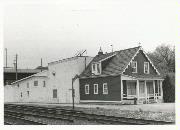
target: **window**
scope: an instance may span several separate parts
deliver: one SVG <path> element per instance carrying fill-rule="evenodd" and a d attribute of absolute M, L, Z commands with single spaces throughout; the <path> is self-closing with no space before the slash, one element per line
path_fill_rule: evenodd
<path fill-rule="evenodd" d="M 54 72 L 53 70 L 52 75 L 55 76 L 56 74 L 55 70 Z"/>
<path fill-rule="evenodd" d="M 127 82 L 127 95 L 130 96 L 135 96 L 136 94 L 136 82 Z"/>
<path fill-rule="evenodd" d="M 93 71 L 96 71 L 96 64 L 91 65 L 93 66 Z"/>
<path fill-rule="evenodd" d="M 57 89 L 53 89 L 53 98 L 57 98 Z"/>
<path fill-rule="evenodd" d="M 98 94 L 98 84 L 94 84 L 94 94 Z"/>
<path fill-rule="evenodd" d="M 98 74 L 102 73 L 101 72 L 101 64 L 99 63 L 93 63 L 92 66 L 92 73 L 97 75 Z"/>
<path fill-rule="evenodd" d="M 16 85 L 19 87 L 19 84 Z"/>
<path fill-rule="evenodd" d="M 46 87 L 46 83 L 47 82 L 43 81 L 43 87 Z"/>
<path fill-rule="evenodd" d="M 85 94 L 89 94 L 89 84 L 88 84 L 86 85 L 85 86 Z"/>
<path fill-rule="evenodd" d="M 27 91 L 27 95 L 29 98 L 29 91 Z"/>
<path fill-rule="evenodd" d="M 29 83 L 27 83 L 27 88 L 29 88 Z"/>
<path fill-rule="evenodd" d="M 137 73 L 137 61 L 132 61 L 131 65 L 132 69 L 132 73 Z"/>
<path fill-rule="evenodd" d="M 149 74 L 149 62 L 144 62 L 144 72 L 145 74 Z"/>
<path fill-rule="evenodd" d="M 103 94 L 108 94 L 108 88 L 107 83 L 104 83 L 103 86 Z"/>
<path fill-rule="evenodd" d="M 100 66 L 101 65 L 97 64 L 97 73 L 100 73 Z"/>
<path fill-rule="evenodd" d="M 22 99 L 22 91 L 20 94 L 20 95 Z"/>
<path fill-rule="evenodd" d="M 38 86 L 38 81 L 34 81 L 34 86 Z"/>
<path fill-rule="evenodd" d="M 146 82 L 147 90 L 147 94 L 154 94 L 153 82 Z"/>

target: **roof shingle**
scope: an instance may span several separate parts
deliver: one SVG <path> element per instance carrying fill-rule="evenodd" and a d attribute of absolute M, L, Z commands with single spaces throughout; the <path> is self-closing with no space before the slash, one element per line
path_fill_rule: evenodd
<path fill-rule="evenodd" d="M 109 53 L 101 55 L 96 55 L 95 57 L 87 67 L 83 73 L 80 75 L 83 77 L 90 77 L 92 75 L 91 72 L 91 63 L 95 62 L 99 62 L 104 59 L 110 57 L 111 57 L 111 60 L 105 67 L 102 71 L 102 75 L 106 75 L 121 74 L 125 68 L 131 60 L 136 53 L 140 48 L 141 47 L 133 47 L 135 48 L 131 48 L 123 50 L 118 51 L 111 53 Z"/>

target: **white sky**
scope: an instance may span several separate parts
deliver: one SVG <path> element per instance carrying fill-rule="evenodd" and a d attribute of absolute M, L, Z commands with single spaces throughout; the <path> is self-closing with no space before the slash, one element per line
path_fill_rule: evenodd
<path fill-rule="evenodd" d="M 34 0 L 31 2 L 17 2 L 9 3 L 4 6 L 4 24 L 3 28 L 4 32 L 4 48 L 8 48 L 8 66 L 13 66 L 13 62 L 16 52 L 18 55 L 18 68 L 34 68 L 40 65 L 40 58 L 43 58 L 43 65 L 46 66 L 48 62 L 74 56 L 78 50 L 87 49 L 87 55 L 91 56 L 95 56 L 101 46 L 104 52 L 111 52 L 111 44 L 113 44 L 115 50 L 119 50 L 131 47 L 136 47 L 139 41 L 146 52 L 155 50 L 154 49 L 159 45 L 163 43 L 175 45 L 179 43 L 179 39 L 178 32 L 180 28 L 179 23 L 180 19 L 178 17 L 179 9 L 178 2 L 174 0 L 151 0 L 147 1 L 143 0 L 90 0 L 87 1 L 83 0 L 70 1 L 64 0 L 60 2 L 33 2 Z"/>

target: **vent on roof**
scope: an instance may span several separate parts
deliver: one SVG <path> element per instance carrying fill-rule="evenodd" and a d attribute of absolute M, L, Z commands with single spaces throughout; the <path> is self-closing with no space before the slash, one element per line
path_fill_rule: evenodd
<path fill-rule="evenodd" d="M 103 52 L 100 46 L 100 49 L 98 53 L 98 55 L 103 55 Z"/>

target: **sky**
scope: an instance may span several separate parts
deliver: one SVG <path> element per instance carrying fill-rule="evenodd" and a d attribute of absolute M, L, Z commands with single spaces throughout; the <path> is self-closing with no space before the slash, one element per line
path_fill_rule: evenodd
<path fill-rule="evenodd" d="M 73 1 L 73 0 L 49 1 L 41 1 L 37 2 L 33 0 L 30 2 L 9 2 L 5 4 L 3 12 L 3 34 L 4 48 L 7 48 L 8 52 L 8 60 L 7 62 L 9 67 L 13 67 L 13 62 L 15 58 L 15 54 L 18 54 L 18 68 L 34 68 L 40 65 L 40 59 L 43 58 L 43 66 L 47 66 L 47 63 L 58 60 L 74 56 L 79 51 L 84 49 L 88 50 L 86 55 L 94 57 L 96 55 L 101 45 L 103 52 L 111 52 L 111 45 L 113 45 L 113 50 L 119 50 L 138 46 L 140 42 L 141 45 L 146 52 L 151 52 L 158 46 L 162 44 L 168 44 L 175 45 L 179 43 L 178 31 L 180 30 L 179 21 L 179 7 L 177 1 L 173 0 L 151 0 L 147 1 L 143 0 L 86 0 L 79 0 Z"/>

